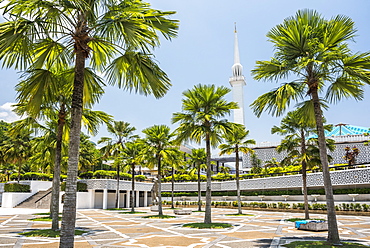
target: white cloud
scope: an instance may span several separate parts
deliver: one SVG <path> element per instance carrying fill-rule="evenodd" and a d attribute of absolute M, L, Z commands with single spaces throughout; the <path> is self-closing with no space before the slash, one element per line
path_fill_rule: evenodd
<path fill-rule="evenodd" d="M 14 107 L 12 106 L 16 103 L 12 103 L 8 102 L 0 106 L 0 120 L 2 120 L 9 123 L 22 119 L 22 118 L 15 113 L 13 111 Z"/>

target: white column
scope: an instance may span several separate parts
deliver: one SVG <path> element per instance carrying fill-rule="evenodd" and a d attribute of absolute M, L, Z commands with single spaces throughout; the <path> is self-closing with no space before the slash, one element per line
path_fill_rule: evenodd
<path fill-rule="evenodd" d="M 93 189 L 88 189 L 90 200 L 89 208 L 93 209 L 94 207 L 95 209 L 95 190 Z"/>
<path fill-rule="evenodd" d="M 103 191 L 103 209 L 107 209 L 108 197 L 108 191 L 109 190 L 105 189 Z"/>
<path fill-rule="evenodd" d="M 146 191 L 144 191 L 144 207 L 147 207 L 148 205 L 148 192 Z"/>
<path fill-rule="evenodd" d="M 125 191 L 128 192 L 126 194 L 126 198 L 127 206 L 125 207 L 130 208 L 130 190 Z"/>
<path fill-rule="evenodd" d="M 139 191 L 135 191 L 136 193 L 135 192 L 136 196 L 136 207 L 139 207 L 139 201 L 140 203 L 139 199 L 140 201 L 140 196 Z"/>
<path fill-rule="evenodd" d="M 118 197 L 117 208 L 120 208 L 120 191 L 118 191 Z M 117 192 L 116 191 L 116 193 L 117 193 Z"/>

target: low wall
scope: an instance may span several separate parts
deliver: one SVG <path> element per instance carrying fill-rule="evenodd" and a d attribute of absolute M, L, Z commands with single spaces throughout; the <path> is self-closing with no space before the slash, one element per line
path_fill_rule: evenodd
<path fill-rule="evenodd" d="M 266 196 L 262 197 L 256 196 L 241 196 L 241 200 L 250 202 L 259 201 L 262 199 L 263 202 L 269 201 L 276 202 L 284 202 L 286 197 L 280 196 Z M 334 202 L 353 202 L 353 197 L 346 194 L 341 195 L 334 195 Z M 222 197 L 218 196 L 213 196 L 211 201 L 237 201 L 236 196 L 227 196 Z M 179 202 L 183 201 L 194 202 L 198 201 L 198 196 L 191 197 L 185 196 L 187 197 L 174 197 L 174 201 L 179 201 Z M 356 202 L 366 202 L 370 201 L 370 194 L 360 194 L 354 198 Z M 291 195 L 286 198 L 286 201 L 299 202 L 304 202 L 303 195 Z M 315 197 L 309 194 L 308 199 L 310 202 L 314 202 L 316 197 L 316 201 L 326 201 L 325 195 L 320 195 Z M 162 197 L 162 201 L 171 201 L 171 197 Z M 201 200 L 205 202 L 205 198 L 203 195 Z"/>
<path fill-rule="evenodd" d="M 16 206 L 19 203 L 23 201 L 32 195 L 34 194 L 32 193 L 22 193 L 8 192 L 4 192 L 2 195 L 2 207 L 7 208 L 12 208 Z"/>

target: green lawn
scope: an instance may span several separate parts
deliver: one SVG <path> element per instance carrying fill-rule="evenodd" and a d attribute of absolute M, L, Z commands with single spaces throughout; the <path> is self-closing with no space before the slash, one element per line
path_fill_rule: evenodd
<path fill-rule="evenodd" d="M 30 219 L 27 220 L 34 221 L 53 221 L 51 220 L 53 219 L 48 216 L 44 217 L 42 217 Z M 62 219 L 62 217 L 59 216 L 58 219 L 60 222 Z"/>
<path fill-rule="evenodd" d="M 232 227 L 232 225 L 231 224 L 223 223 L 212 223 L 208 224 L 202 223 L 187 223 L 189 224 L 184 224 L 183 227 L 197 228 L 200 229 L 220 229 Z"/>
<path fill-rule="evenodd" d="M 40 230 L 37 230 L 21 233 L 18 234 L 23 235 L 27 237 L 60 237 L 60 231 L 54 231 L 50 229 L 44 229 Z M 75 230 L 75 235 L 81 235 L 85 233 L 87 233 L 87 231 L 77 230 Z"/>
<path fill-rule="evenodd" d="M 148 212 L 144 212 L 134 211 L 135 212 L 130 211 L 128 212 L 119 212 L 119 214 L 141 214 L 146 213 Z"/>
<path fill-rule="evenodd" d="M 141 218 L 159 219 L 163 219 L 176 218 L 175 216 L 165 215 L 152 215 L 150 216 L 145 216 Z"/>
<path fill-rule="evenodd" d="M 359 248 L 368 247 L 368 246 L 357 243 L 352 243 L 344 242 L 340 243 L 343 245 L 339 246 L 333 246 L 328 243 L 329 242 L 323 241 L 296 241 L 288 244 L 283 245 L 283 247 L 294 248 L 313 248 L 311 247 L 320 248 L 339 248 L 337 247 L 344 248 Z"/>

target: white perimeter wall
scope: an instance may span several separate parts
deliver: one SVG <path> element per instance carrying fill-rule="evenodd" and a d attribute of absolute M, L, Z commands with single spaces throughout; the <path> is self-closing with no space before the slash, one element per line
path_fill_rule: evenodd
<path fill-rule="evenodd" d="M 34 194 L 32 193 L 24 193 L 4 192 L 2 195 L 2 207 L 7 208 L 12 208 L 16 206 L 19 203 L 23 201 L 32 195 Z"/>

